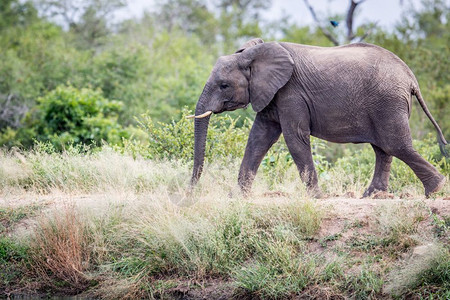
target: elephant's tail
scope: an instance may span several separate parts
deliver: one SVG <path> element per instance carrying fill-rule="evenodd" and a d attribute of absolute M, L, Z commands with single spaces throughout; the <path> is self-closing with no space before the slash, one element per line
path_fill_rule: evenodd
<path fill-rule="evenodd" d="M 436 129 L 437 131 L 437 137 L 441 153 L 446 157 L 450 157 L 448 153 L 444 147 L 448 144 L 439 126 L 431 114 L 422 96 L 420 91 L 418 87 L 413 87 L 412 89 L 412 93 L 417 99 L 421 107 Z"/>

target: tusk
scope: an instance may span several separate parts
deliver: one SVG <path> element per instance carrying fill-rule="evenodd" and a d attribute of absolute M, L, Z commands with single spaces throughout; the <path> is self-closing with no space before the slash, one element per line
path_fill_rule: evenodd
<path fill-rule="evenodd" d="M 212 111 L 208 111 L 202 114 L 194 117 L 197 118 L 203 118 L 208 116 L 212 114 Z"/>
<path fill-rule="evenodd" d="M 212 111 L 208 111 L 202 114 L 197 116 L 193 115 L 186 116 L 186 118 L 191 119 L 191 118 L 195 118 L 197 119 L 206 117 L 212 114 Z"/>

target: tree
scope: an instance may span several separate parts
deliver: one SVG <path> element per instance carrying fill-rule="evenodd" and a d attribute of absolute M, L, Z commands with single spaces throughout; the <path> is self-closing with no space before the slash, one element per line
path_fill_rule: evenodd
<path fill-rule="evenodd" d="M 260 14 L 262 10 L 269 8 L 271 4 L 271 0 L 218 0 L 216 6 L 219 8 L 220 38 L 224 45 L 223 49 L 225 53 L 232 51 L 247 39 L 253 37 L 258 37 L 262 35 L 261 22 Z"/>
<path fill-rule="evenodd" d="M 94 47 L 101 45 L 101 39 L 107 36 L 110 32 L 108 25 L 114 12 L 125 5 L 124 0 L 37 0 L 38 7 L 48 19 L 53 19 L 74 34 L 78 41 L 81 48 Z"/>
<path fill-rule="evenodd" d="M 423 0 L 421 4 L 425 8 L 422 10 L 418 10 L 413 8 L 408 11 L 402 18 L 396 29 L 402 39 L 406 42 L 413 39 L 418 41 L 427 39 L 427 42 L 431 42 L 438 41 L 436 42 L 441 45 L 441 41 L 446 39 L 448 41 L 450 34 L 449 30 L 450 26 L 449 22 L 450 16 L 450 5 L 446 4 L 446 2 L 441 0 Z"/>
<path fill-rule="evenodd" d="M 201 0 L 169 0 L 160 5 L 159 10 L 156 14 L 157 24 L 168 31 L 177 30 L 184 32 L 189 35 L 197 35 L 203 43 L 211 45 L 215 43 L 218 32 L 218 22 L 213 12 L 209 10 L 205 2 Z"/>
<path fill-rule="evenodd" d="M 361 33 L 356 34 L 354 30 L 354 19 L 356 8 L 366 0 L 361 0 L 357 2 L 354 0 L 349 0 L 349 6 L 345 18 L 346 30 L 345 43 L 350 43 L 356 40 L 356 41 L 361 42 L 371 34 L 373 30 L 376 26 L 376 23 L 361 25 L 358 30 Z M 340 44 L 339 38 L 337 37 L 336 33 L 332 32 L 325 27 L 322 21 L 318 18 L 314 9 L 311 5 L 308 0 L 304 0 L 305 4 L 309 10 L 316 24 L 323 34 L 336 46 Z"/>
<path fill-rule="evenodd" d="M 37 11 L 31 2 L 24 2 L 17 0 L 2 0 L 0 3 L 0 32 L 7 29 L 17 27 L 23 27 L 28 25 L 32 22 L 38 19 Z"/>
<path fill-rule="evenodd" d="M 5 0 L 0 2 L 0 131 L 7 127 L 16 128 L 21 125 L 21 121 L 28 110 L 33 104 L 33 97 L 38 95 L 43 82 L 43 78 L 42 74 L 46 67 L 42 68 L 42 64 L 49 64 L 52 60 L 47 60 L 46 54 L 51 51 L 51 47 L 48 41 L 57 38 L 59 32 L 56 28 L 38 16 L 37 10 L 31 2 L 25 2 L 18 0 Z M 58 67 L 52 70 L 52 74 L 58 74 Z M 35 71 L 41 72 L 38 77 Z M 58 56 L 53 53 L 52 56 Z"/>

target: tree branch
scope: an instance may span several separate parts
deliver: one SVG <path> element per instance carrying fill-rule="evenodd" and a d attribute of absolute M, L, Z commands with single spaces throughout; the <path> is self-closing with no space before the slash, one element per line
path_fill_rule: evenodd
<path fill-rule="evenodd" d="M 356 38 L 356 37 L 353 32 L 353 20 L 355 11 L 357 6 L 362 3 L 366 1 L 367 0 L 361 0 L 357 2 L 353 0 L 350 0 L 350 5 L 347 14 L 346 18 L 347 34 L 347 42 L 349 43 Z M 364 34 L 364 38 L 368 36 L 367 35 L 371 33 Z"/>
<path fill-rule="evenodd" d="M 359 38 L 358 42 L 362 42 L 365 38 L 371 34 L 374 28 L 375 29 L 376 27 L 378 22 L 376 22 Z"/>
<path fill-rule="evenodd" d="M 339 44 L 339 43 L 335 38 L 325 27 L 321 26 L 319 19 L 318 19 L 312 6 L 310 5 L 308 0 L 304 0 L 305 5 L 307 6 L 310 11 L 313 18 L 319 28 L 326 37 L 336 46 L 340 45 Z"/>

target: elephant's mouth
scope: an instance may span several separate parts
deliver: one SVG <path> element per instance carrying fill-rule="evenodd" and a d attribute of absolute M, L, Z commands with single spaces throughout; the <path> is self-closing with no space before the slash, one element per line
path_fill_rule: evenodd
<path fill-rule="evenodd" d="M 242 108 L 244 109 L 248 107 L 249 103 L 244 104 L 242 103 L 225 102 L 224 105 L 221 110 L 213 112 L 216 114 L 223 113 L 221 112 L 228 111 L 233 111 Z"/>

